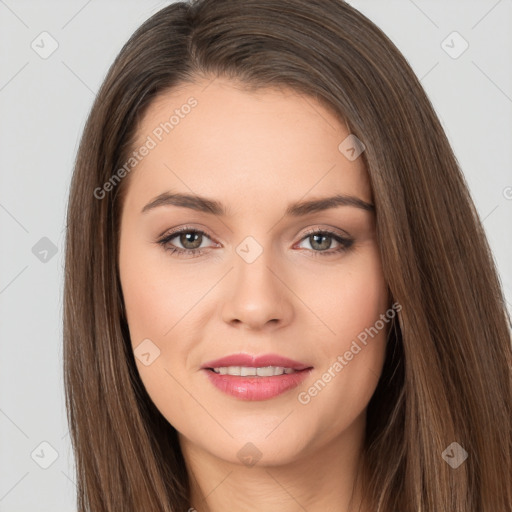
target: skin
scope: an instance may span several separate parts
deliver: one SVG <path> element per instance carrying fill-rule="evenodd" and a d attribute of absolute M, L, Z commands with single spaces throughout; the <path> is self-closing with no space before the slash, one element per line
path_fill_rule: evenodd
<path fill-rule="evenodd" d="M 193 96 L 199 103 L 137 165 L 130 175 L 121 221 L 119 271 L 133 349 L 148 338 L 161 352 L 147 367 L 136 357 L 137 368 L 148 393 L 164 417 L 176 428 L 192 482 L 191 505 L 199 511 L 237 510 L 294 512 L 339 511 L 357 510 L 361 498 L 360 487 L 354 483 L 364 437 L 366 409 L 383 367 L 387 329 L 381 329 L 308 404 L 299 403 L 298 394 L 308 390 L 344 354 L 363 330 L 373 325 L 390 306 L 376 239 L 374 213 L 347 205 L 298 217 L 283 217 L 287 204 L 345 193 L 372 203 L 371 189 L 362 157 L 349 161 L 337 146 L 350 134 L 334 115 L 315 100 L 288 89 L 266 89 L 250 93 L 232 81 L 218 78 L 177 87 L 153 102 L 138 126 L 136 147 L 140 146 L 160 123 Z M 245 401 L 224 394 L 211 384 L 200 366 L 210 360 L 238 352 L 253 354 L 276 353 L 312 365 L 314 370 L 300 386 L 266 401 Z M 172 205 L 161 206 L 141 214 L 143 207 L 160 194 L 169 191 L 205 196 L 225 204 L 230 215 L 222 217 Z M 207 232 L 200 245 L 206 251 L 198 257 L 181 257 L 166 250 L 156 241 L 182 225 Z M 305 231 L 327 229 L 355 240 L 345 252 L 334 252 L 341 245 L 332 237 L 316 243 Z M 248 235 L 254 238 L 264 251 L 250 264 L 235 251 Z M 262 456 L 252 467 L 243 463 L 236 453 L 249 442 L 258 449 Z M 177 235 L 168 245 L 184 249 L 198 246 Z"/>

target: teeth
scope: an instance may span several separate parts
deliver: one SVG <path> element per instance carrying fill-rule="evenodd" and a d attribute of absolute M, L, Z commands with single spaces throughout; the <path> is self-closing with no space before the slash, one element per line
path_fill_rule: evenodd
<path fill-rule="evenodd" d="M 290 368 L 276 367 L 272 366 L 255 368 L 249 367 L 229 366 L 231 367 L 224 367 L 212 368 L 215 372 L 222 375 L 247 376 L 258 376 L 262 377 L 277 376 L 285 374 L 289 374 L 297 372 L 295 370 Z"/>

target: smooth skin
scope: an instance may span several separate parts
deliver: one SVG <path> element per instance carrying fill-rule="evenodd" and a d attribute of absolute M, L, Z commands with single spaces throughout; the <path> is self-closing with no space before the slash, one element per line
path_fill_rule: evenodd
<path fill-rule="evenodd" d="M 346 205 L 298 216 L 284 216 L 289 204 L 346 193 L 372 204 L 371 188 L 362 157 L 350 160 L 337 147 L 350 134 L 334 115 L 314 99 L 282 87 L 249 92 L 235 82 L 217 77 L 173 89 L 153 102 L 138 125 L 136 148 L 152 137 L 157 143 L 132 171 L 121 218 L 119 270 L 133 349 L 147 339 L 161 352 L 148 366 L 135 358 L 142 382 L 159 411 L 176 428 L 192 482 L 191 505 L 200 512 L 235 510 L 261 512 L 317 512 L 357 510 L 361 497 L 359 486 L 353 488 L 364 437 L 366 407 L 376 387 L 383 367 L 387 330 L 382 328 L 306 405 L 299 400 L 351 346 L 356 337 L 390 308 L 387 286 L 383 276 L 375 230 L 374 212 Z M 276 353 L 314 366 L 305 383 L 272 399 L 248 402 L 225 394 L 212 385 L 200 366 L 211 359 L 242 352 L 253 354 Z M 142 212 L 145 205 L 164 192 L 199 195 L 224 204 L 228 215 L 220 216 L 168 203 Z M 159 142 L 153 131 L 193 97 L 198 103 Z M 166 247 L 205 251 L 197 256 L 179 256 L 157 242 L 180 227 L 190 228 L 188 236 L 175 236 Z M 263 252 L 250 264 L 236 250 L 247 237 L 253 237 Z M 346 250 L 334 252 L 343 245 L 330 235 L 316 238 L 308 232 L 324 229 L 354 241 Z M 243 447 L 260 460 L 254 465 L 245 464 L 237 454 Z M 194 230 L 205 231 L 204 235 L 194 238 Z"/>

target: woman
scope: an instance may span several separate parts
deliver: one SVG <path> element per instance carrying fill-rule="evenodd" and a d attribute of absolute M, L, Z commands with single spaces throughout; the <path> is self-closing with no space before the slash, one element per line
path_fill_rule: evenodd
<path fill-rule="evenodd" d="M 390 40 L 369 20 L 341 0 L 199 0 L 168 5 L 143 24 L 123 48 L 100 89 L 84 131 L 74 171 L 68 208 L 64 322 L 65 386 L 70 427 L 77 466 L 79 511 L 144 510 L 284 510 L 512 512 L 512 411 L 510 322 L 489 247 L 462 174 L 436 115 L 413 71 Z"/>

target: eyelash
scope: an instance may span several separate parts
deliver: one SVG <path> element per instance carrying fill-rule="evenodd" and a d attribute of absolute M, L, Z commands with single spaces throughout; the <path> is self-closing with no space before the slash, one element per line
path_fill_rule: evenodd
<path fill-rule="evenodd" d="M 184 233 L 193 233 L 203 235 L 210 239 L 212 238 L 206 232 L 194 228 L 190 228 L 186 226 L 169 234 L 157 241 L 165 250 L 180 257 L 198 257 L 204 254 L 206 248 L 200 249 L 183 249 L 169 245 L 171 240 Z M 340 247 L 334 250 L 322 251 L 308 250 L 313 252 L 314 256 L 326 256 L 341 253 L 347 251 L 352 245 L 354 240 L 350 238 L 345 238 L 334 232 L 327 229 L 321 230 L 311 230 L 305 233 L 300 242 L 313 235 L 326 235 L 331 238 L 334 238 L 340 245 Z"/>

